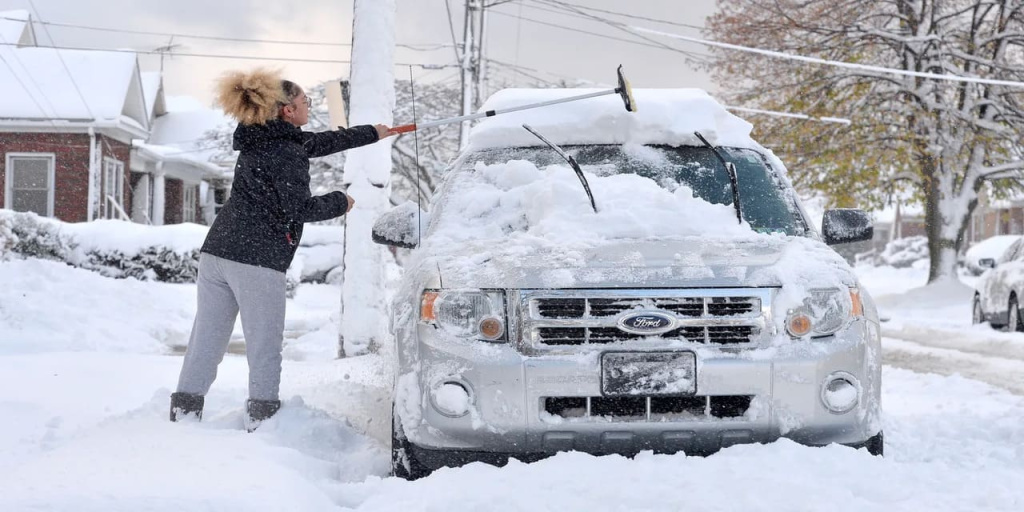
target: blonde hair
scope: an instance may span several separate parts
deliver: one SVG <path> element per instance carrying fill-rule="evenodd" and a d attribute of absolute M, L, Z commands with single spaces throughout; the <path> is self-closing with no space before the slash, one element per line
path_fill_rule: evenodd
<path fill-rule="evenodd" d="M 260 125 L 279 117 L 279 108 L 292 99 L 286 97 L 280 72 L 264 68 L 260 68 L 247 72 L 236 71 L 227 73 L 219 79 L 216 89 L 216 101 L 226 114 L 232 117 L 242 124 L 251 125 Z"/>

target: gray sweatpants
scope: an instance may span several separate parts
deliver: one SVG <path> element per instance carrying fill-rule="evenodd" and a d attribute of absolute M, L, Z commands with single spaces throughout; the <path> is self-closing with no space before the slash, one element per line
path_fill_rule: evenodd
<path fill-rule="evenodd" d="M 200 257 L 197 281 L 198 295 L 197 311 L 176 391 L 205 396 L 216 378 L 217 368 L 225 354 L 236 318 L 240 312 L 249 369 L 249 398 L 263 400 L 279 400 L 282 357 L 282 347 L 286 302 L 286 278 L 284 273 L 269 269 L 235 262 L 204 253 Z"/>

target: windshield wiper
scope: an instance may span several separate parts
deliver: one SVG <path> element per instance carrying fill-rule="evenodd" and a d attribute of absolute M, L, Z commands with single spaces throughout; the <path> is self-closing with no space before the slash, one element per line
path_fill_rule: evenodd
<path fill-rule="evenodd" d="M 733 202 L 736 212 L 736 216 L 739 223 L 742 223 L 741 210 L 738 188 L 737 172 L 733 163 L 727 161 L 720 152 L 719 148 L 709 143 L 700 132 L 694 132 L 700 141 L 713 151 L 715 155 L 722 163 L 727 171 L 732 189 Z"/>
<path fill-rule="evenodd" d="M 598 212 L 595 201 L 587 180 L 584 175 L 582 170 L 573 157 L 569 155 L 562 149 L 548 140 L 543 136 L 527 124 L 522 124 L 524 128 L 558 153 L 562 158 L 566 160 L 575 172 L 583 186 L 595 213 Z"/>

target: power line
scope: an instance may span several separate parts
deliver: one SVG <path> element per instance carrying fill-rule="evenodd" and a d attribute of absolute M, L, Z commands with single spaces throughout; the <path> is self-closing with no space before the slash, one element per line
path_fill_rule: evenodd
<path fill-rule="evenodd" d="M 191 53 L 168 53 L 159 51 L 124 49 L 115 49 L 88 47 L 56 46 L 40 47 L 40 48 L 60 50 L 71 50 L 126 53 L 145 55 L 169 55 L 177 57 L 214 58 L 250 60 L 279 61 L 321 63 L 350 64 L 351 60 L 297 58 L 289 57 L 267 57 L 240 55 Z M 454 67 L 454 65 L 421 63 L 395 63 L 394 66 L 414 66 L 426 69 L 435 69 L 441 67 Z M 0 43 L 0 46 L 19 46 L 13 43 Z"/>
<path fill-rule="evenodd" d="M 454 28 L 454 23 L 452 17 L 452 13 L 450 4 L 450 0 L 444 0 L 447 13 L 447 19 L 452 41 L 452 46 L 454 50 L 455 58 L 456 62 L 461 62 L 461 58 L 459 54 L 459 47 L 456 36 Z"/>
<path fill-rule="evenodd" d="M 492 14 L 519 19 L 536 24 L 552 27 L 560 30 L 581 33 L 597 37 L 649 47 L 681 53 L 697 58 L 703 58 L 708 56 L 685 51 L 665 45 L 655 44 L 612 36 L 605 34 L 578 29 L 538 20 L 526 17 L 521 17 L 495 10 Z"/>
<path fill-rule="evenodd" d="M 912 77 L 991 85 L 1001 85 L 1015 87 L 1024 87 L 1024 82 L 990 79 L 978 77 L 928 73 L 869 65 L 829 60 L 743 46 L 696 38 L 687 36 L 648 29 L 641 27 L 632 26 L 628 28 L 633 30 L 719 48 L 757 54 L 775 58 L 830 66 L 842 68 Z"/>
<path fill-rule="evenodd" d="M 191 34 L 185 34 L 166 32 L 122 29 L 67 23 L 47 22 L 36 19 L 32 22 L 43 26 L 44 30 L 49 26 L 113 33 L 167 37 L 230 42 L 269 44 L 311 46 L 350 47 L 352 43 L 344 43 L 313 41 L 279 40 L 269 39 L 239 38 L 220 36 L 207 36 Z M 418 51 L 432 51 L 450 46 L 443 43 L 399 43 L 395 46 Z M 0 16 L 0 20 L 25 21 L 20 19 Z"/>
<path fill-rule="evenodd" d="M 629 18 L 647 21 L 697 30 L 703 30 L 703 27 L 694 25 L 653 18 L 615 11 L 608 10 L 576 4 L 569 2 L 561 1 L 557 3 L 570 6 L 580 9 L 614 15 Z M 536 6 L 531 8 L 539 9 Z"/>
<path fill-rule="evenodd" d="M 55 52 L 76 91 L 78 96 L 91 119 L 96 119 L 96 118 L 75 79 L 59 50 Z M 29 3 L 32 9 L 36 14 L 37 19 L 42 20 L 42 18 L 35 6 L 33 0 L 29 0 Z M 44 25 L 44 30 L 51 41 L 51 47 L 54 47 L 54 40 L 46 27 Z"/>

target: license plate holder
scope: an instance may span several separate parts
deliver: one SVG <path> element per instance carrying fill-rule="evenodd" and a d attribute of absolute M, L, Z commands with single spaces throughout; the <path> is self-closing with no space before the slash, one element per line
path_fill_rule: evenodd
<path fill-rule="evenodd" d="M 663 351 L 661 352 L 604 352 L 601 358 L 601 388 L 603 396 L 693 396 L 697 390 L 695 353 L 687 351 Z"/>

